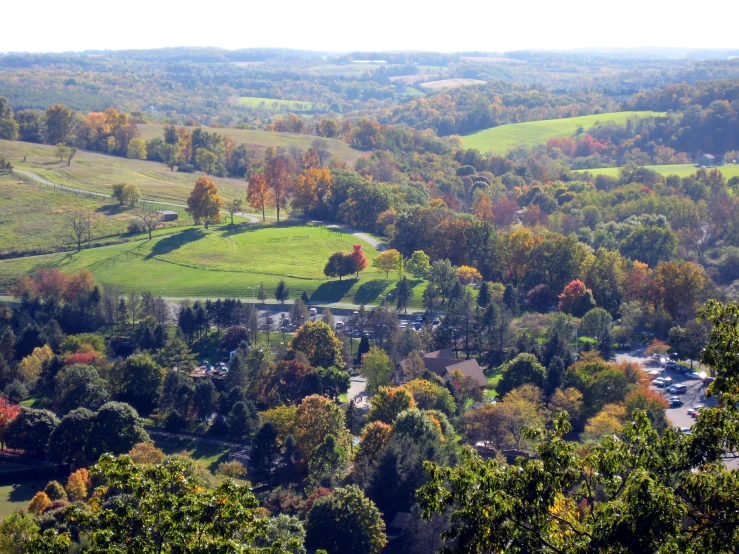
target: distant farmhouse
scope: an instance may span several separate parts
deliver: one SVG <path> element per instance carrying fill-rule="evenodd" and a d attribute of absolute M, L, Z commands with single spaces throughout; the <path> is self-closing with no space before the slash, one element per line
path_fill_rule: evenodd
<path fill-rule="evenodd" d="M 699 157 L 696 165 L 699 167 L 708 167 L 723 166 L 725 162 L 723 156 L 715 156 L 711 154 L 704 154 Z"/>
<path fill-rule="evenodd" d="M 178 219 L 178 213 L 174 211 L 163 210 L 165 211 L 158 211 L 156 212 L 159 217 L 160 221 L 164 222 L 175 221 Z"/>

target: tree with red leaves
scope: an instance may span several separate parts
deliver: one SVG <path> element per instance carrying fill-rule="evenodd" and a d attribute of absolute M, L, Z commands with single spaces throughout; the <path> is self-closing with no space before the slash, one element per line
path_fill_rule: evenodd
<path fill-rule="evenodd" d="M 9 423 L 15 419 L 19 414 L 21 410 L 20 406 L 9 401 L 6 397 L 0 396 L 0 445 L 4 451 L 4 433 Z"/>
<path fill-rule="evenodd" d="M 353 244 L 353 250 L 351 255 L 354 260 L 355 264 L 356 276 L 358 277 L 359 272 L 367 268 L 368 264 L 367 258 L 362 249 L 362 244 Z"/>
<path fill-rule="evenodd" d="M 560 302 L 558 307 L 561 312 L 572 314 L 576 317 L 581 317 L 591 309 L 596 306 L 591 290 L 587 288 L 583 282 L 579 280 L 573 280 L 565 288 L 563 292 L 559 297 Z"/>

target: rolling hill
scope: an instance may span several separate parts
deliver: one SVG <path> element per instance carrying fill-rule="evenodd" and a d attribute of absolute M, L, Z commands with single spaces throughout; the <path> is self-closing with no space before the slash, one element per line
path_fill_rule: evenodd
<path fill-rule="evenodd" d="M 463 137 L 464 145 L 468 148 L 473 148 L 484 152 L 491 151 L 503 154 L 513 147 L 522 146 L 530 147 L 539 144 L 544 144 L 550 139 L 562 137 L 574 137 L 579 128 L 586 130 L 592 127 L 597 123 L 604 123 L 608 122 L 621 123 L 631 118 L 663 117 L 665 113 L 646 111 L 639 112 L 633 111 L 611 113 L 547 120 L 534 121 L 503 125 L 487 129 Z"/>

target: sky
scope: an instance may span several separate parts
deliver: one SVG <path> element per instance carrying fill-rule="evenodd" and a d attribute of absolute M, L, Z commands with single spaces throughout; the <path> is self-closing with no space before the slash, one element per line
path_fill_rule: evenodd
<path fill-rule="evenodd" d="M 604 3 L 591 0 L 500 0 L 441 2 L 437 0 L 373 0 L 369 2 L 349 2 L 345 0 L 209 1 L 128 0 L 124 2 L 82 0 L 21 2 L 9 0 L 0 6 L 0 52 L 51 52 L 158 48 L 178 46 L 213 46 L 231 49 L 259 47 L 275 47 L 342 52 L 357 50 L 474 51 L 500 52 L 527 49 L 566 49 L 596 47 L 622 47 L 739 48 L 735 27 L 739 10 L 735 0 L 715 0 L 699 19 L 700 4 L 660 0 L 621 0 Z"/>

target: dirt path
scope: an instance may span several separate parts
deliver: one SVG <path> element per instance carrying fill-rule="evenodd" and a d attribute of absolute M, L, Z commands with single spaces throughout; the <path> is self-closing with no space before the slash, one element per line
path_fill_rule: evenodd
<path fill-rule="evenodd" d="M 350 228 L 349 228 L 334 224 L 332 224 L 327 226 L 328 228 L 337 230 L 338 231 L 350 234 L 355 237 L 366 242 L 380 251 L 385 249 L 385 245 L 380 241 L 363 232 L 359 232 Z"/>
<path fill-rule="evenodd" d="M 108 199 L 112 197 L 106 194 L 77 188 L 52 182 L 30 171 L 17 169 L 13 169 L 13 172 L 21 174 L 41 184 L 53 187 L 60 190 L 102 198 Z M 164 206 L 171 206 L 183 208 L 187 208 L 187 206 L 170 202 L 163 202 L 143 199 L 139 202 Z M 247 219 L 251 223 L 256 223 L 260 221 L 258 217 L 253 215 L 239 212 L 234 215 Z M 222 211 L 223 214 L 228 214 L 228 212 Z"/>

